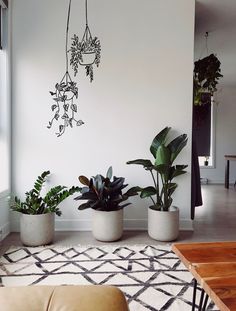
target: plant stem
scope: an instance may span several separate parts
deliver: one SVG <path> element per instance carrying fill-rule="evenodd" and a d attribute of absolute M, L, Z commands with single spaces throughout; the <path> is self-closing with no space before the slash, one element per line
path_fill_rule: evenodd
<path fill-rule="evenodd" d="M 156 204 L 158 201 L 158 197 L 159 193 L 158 195 L 159 189 L 159 187 L 157 183 L 158 183 L 158 179 L 157 177 L 157 181 L 156 181 L 153 173 L 151 169 L 150 172 L 152 176 L 153 182 L 154 180 L 154 185 L 156 190 L 157 196 L 157 200 Z M 155 203 L 152 197 L 151 198 L 155 206 Z"/>
<path fill-rule="evenodd" d="M 152 201 L 155 206 L 155 202 L 154 199 L 150 196 L 150 198 Z"/>
<path fill-rule="evenodd" d="M 162 189 L 161 196 L 160 200 L 161 199 L 162 206 L 164 209 L 165 203 L 165 185 L 163 177 L 163 174 L 159 174 L 161 175 Z M 163 196 L 164 194 L 164 198 L 163 200 Z"/>
<path fill-rule="evenodd" d="M 155 188 L 157 188 L 157 184 L 152 171 L 151 169 L 150 172 L 152 176 L 154 182 Z"/>
<path fill-rule="evenodd" d="M 157 202 L 158 203 L 160 198 L 159 193 L 159 174 L 160 173 L 156 172 L 157 176 L 156 178 L 157 182 L 156 184 L 157 184 L 156 190 L 157 190 L 156 196 Z"/>
<path fill-rule="evenodd" d="M 66 56 L 66 73 L 68 73 L 68 38 L 69 28 L 70 16 L 71 4 L 71 0 L 69 1 L 68 14 L 67 18 L 66 33 L 66 44 L 65 48 Z M 66 83 L 67 81 L 67 75 L 66 77 Z"/>

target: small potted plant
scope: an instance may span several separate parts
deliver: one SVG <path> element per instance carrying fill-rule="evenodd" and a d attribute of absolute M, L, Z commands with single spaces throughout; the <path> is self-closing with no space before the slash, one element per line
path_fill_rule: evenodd
<path fill-rule="evenodd" d="M 213 54 L 211 54 L 206 57 L 200 59 L 194 63 L 194 70 L 193 85 L 194 105 L 200 105 L 204 104 L 209 101 L 209 96 L 213 96 L 214 92 L 216 92 L 217 88 L 218 80 L 223 76 L 221 73 L 221 67 L 220 69 L 221 64 L 218 58 Z"/>
<path fill-rule="evenodd" d="M 204 166 L 208 166 L 209 162 L 209 156 L 205 156 Z"/>
<path fill-rule="evenodd" d="M 34 185 L 33 189 L 25 193 L 26 196 L 23 202 L 16 196 L 11 204 L 11 209 L 21 213 L 20 224 L 20 230 L 21 240 L 24 245 L 31 246 L 36 246 L 49 244 L 53 241 L 54 233 L 55 214 L 59 216 L 62 214 L 58 206 L 58 205 L 68 197 L 76 192 L 80 191 L 80 187 L 71 187 L 70 189 L 66 189 L 67 187 L 59 185 L 52 188 L 42 197 L 40 194 L 43 186 L 46 181 L 47 177 L 50 175 L 50 171 L 45 171 L 39 176 L 38 176 Z"/>
<path fill-rule="evenodd" d="M 148 210 L 148 232 L 151 237 L 157 240 L 164 241 L 171 241 L 177 238 L 179 231 L 179 209 L 171 204 L 173 200 L 172 196 L 177 187 L 177 183 L 173 182 L 173 179 L 180 175 L 186 173 L 185 169 L 188 165 L 173 165 L 173 163 L 181 151 L 185 146 L 187 142 L 187 135 L 184 134 L 177 137 L 169 143 L 166 142 L 168 134 L 171 128 L 166 126 L 161 132 L 156 135 L 150 147 L 150 150 L 154 158 L 154 163 L 147 159 L 140 159 L 129 161 L 126 164 L 135 164 L 142 165 L 151 175 L 154 185 L 143 188 L 140 188 L 140 198 L 151 198 L 152 204 Z"/>
<path fill-rule="evenodd" d="M 124 202 L 131 196 L 137 195 L 139 188 L 135 187 L 130 188 L 126 193 L 122 193 L 123 189 L 129 185 L 124 184 L 126 178 L 120 177 L 112 177 L 112 167 L 109 167 L 106 176 L 99 174 L 89 179 L 83 175 L 79 176 L 79 180 L 84 186 L 81 191 L 81 195 L 75 198 L 75 200 L 85 200 L 86 202 L 81 204 L 77 209 L 82 210 L 89 208 L 93 208 L 92 230 L 94 237 L 98 240 L 108 242 L 119 240 L 121 238 L 123 231 L 123 208 L 131 204 L 132 203 Z"/>

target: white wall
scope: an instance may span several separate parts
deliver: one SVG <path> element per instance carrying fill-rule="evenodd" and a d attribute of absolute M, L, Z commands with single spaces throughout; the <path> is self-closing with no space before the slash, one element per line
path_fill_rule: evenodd
<path fill-rule="evenodd" d="M 210 183 L 224 183 L 225 169 L 225 164 L 224 155 L 236 155 L 236 140 L 235 136 L 236 130 L 236 122 L 235 118 L 236 114 L 236 90 L 234 86 L 229 86 L 223 85 L 221 91 L 217 97 L 217 101 L 220 103 L 216 107 L 216 118 L 215 122 L 216 126 L 215 133 L 215 168 L 201 168 L 201 177 L 208 178 Z M 236 161 L 230 161 L 230 183 L 234 183 L 236 179 Z"/>
<path fill-rule="evenodd" d="M 0 196 L 0 241 L 4 238 L 10 233 L 9 212 L 9 202 L 8 195 L 5 193 L 1 193 Z"/>
<path fill-rule="evenodd" d="M 3 49 L 0 52 L 0 242 L 8 234 L 10 230 L 9 219 L 9 208 L 8 199 L 10 187 L 10 87 L 9 83 L 10 79 L 10 46 L 9 41 L 10 32 L 8 31 L 10 22 L 10 15 L 9 10 L 4 9 L 3 12 L 2 26 L 3 31 L 2 42 Z"/>
<path fill-rule="evenodd" d="M 130 186 L 138 185 L 143 186 L 151 184 L 151 177 L 140 167 L 125 165 L 126 161 L 142 157 L 151 158 L 149 147 L 154 135 L 167 125 L 173 128 L 175 134 L 186 133 L 191 137 L 193 46 L 194 0 L 174 0 L 111 0 L 89 1 L 89 19 L 92 33 L 100 38 L 102 46 L 101 66 L 94 71 L 95 78 L 92 84 L 87 80 L 83 69 L 75 80 L 79 82 L 79 114 L 85 125 L 68 131 L 59 139 L 54 134 L 55 130 L 48 130 L 46 126 L 52 114 L 50 109 L 52 102 L 49 92 L 62 77 L 65 70 L 64 47 L 64 36 L 68 1 L 60 0 L 13 0 L 13 136 L 13 189 L 21 197 L 31 187 L 36 176 L 47 168 L 53 173 L 48 186 L 60 183 L 70 186 L 79 183 L 77 178 L 81 173 L 89 176 L 99 173 L 104 173 L 111 164 L 116 175 L 125 177 Z M 63 215 L 57 223 L 57 229 L 74 230 L 89 229 L 91 211 L 77 212 L 77 204 L 69 198 L 63 205 Z M 145 228 L 149 202 L 135 198 L 132 206 L 127 208 L 125 214 L 125 227 L 130 228 Z M 190 218 L 190 174 L 179 177 L 179 187 L 176 193 L 175 202 L 181 209 L 181 217 L 187 225 Z M 81 38 L 84 28 L 84 1 L 72 1 L 71 35 L 77 32 Z M 191 138 L 179 161 L 190 165 Z M 17 219 L 14 218 L 12 228 L 17 229 Z"/>

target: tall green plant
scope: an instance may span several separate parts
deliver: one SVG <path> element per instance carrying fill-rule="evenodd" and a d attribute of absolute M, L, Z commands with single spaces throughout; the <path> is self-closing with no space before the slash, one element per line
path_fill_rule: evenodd
<path fill-rule="evenodd" d="M 49 213 L 54 213 L 59 216 L 62 214 L 58 207 L 58 205 L 68 197 L 81 190 L 81 188 L 74 186 L 67 190 L 68 187 L 59 185 L 52 188 L 48 191 L 44 197 L 40 196 L 43 186 L 46 181 L 47 177 L 50 175 L 50 171 L 44 171 L 41 175 L 37 177 L 36 181 L 35 181 L 33 189 L 25 193 L 26 197 L 25 196 L 25 201 L 22 202 L 16 195 L 14 200 L 11 204 L 11 209 L 21 213 L 33 215 Z"/>
<path fill-rule="evenodd" d="M 179 154 L 186 145 L 187 143 L 187 134 L 180 135 L 173 140 L 167 144 L 167 137 L 169 132 L 171 128 L 166 126 L 162 131 L 157 134 L 152 143 L 150 147 L 150 151 L 154 158 L 154 162 L 148 159 L 140 159 L 129 161 L 128 160 L 127 164 L 133 164 L 142 165 L 146 170 L 150 172 L 154 185 L 155 186 L 149 186 L 144 188 L 140 188 L 140 198 L 150 198 L 153 205 L 150 207 L 157 210 L 168 211 L 171 205 L 173 200 L 172 196 L 177 187 L 177 183 L 173 182 L 173 179 L 187 172 L 184 170 L 188 165 L 173 165 L 173 163 Z"/>

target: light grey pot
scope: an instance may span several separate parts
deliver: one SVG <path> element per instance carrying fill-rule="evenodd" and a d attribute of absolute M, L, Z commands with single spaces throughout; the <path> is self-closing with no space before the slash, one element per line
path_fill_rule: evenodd
<path fill-rule="evenodd" d="M 177 239 L 179 232 L 179 209 L 176 207 L 172 206 L 169 211 L 162 211 L 154 210 L 149 207 L 148 210 L 148 233 L 150 237 L 156 240 L 161 241 L 172 241 Z"/>
<path fill-rule="evenodd" d="M 118 240 L 122 237 L 123 231 L 123 209 L 119 209 L 121 210 L 106 212 L 108 211 L 103 211 L 93 210 L 92 225 L 92 229 L 93 235 L 97 240 L 106 242 L 110 242 Z"/>
<path fill-rule="evenodd" d="M 54 237 L 55 217 L 55 213 L 46 213 L 48 214 L 35 215 L 21 214 L 20 223 L 20 235 L 22 243 L 27 246 L 37 246 L 44 245 L 48 244 L 52 242 Z"/>

